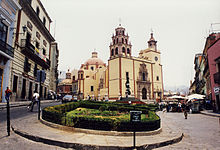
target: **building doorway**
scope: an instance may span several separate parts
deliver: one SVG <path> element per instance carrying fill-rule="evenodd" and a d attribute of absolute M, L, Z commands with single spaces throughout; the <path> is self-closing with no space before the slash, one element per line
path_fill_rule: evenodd
<path fill-rule="evenodd" d="M 26 79 L 23 79 L 22 91 L 21 96 L 22 99 L 25 99 L 26 95 Z"/>
<path fill-rule="evenodd" d="M 33 83 L 31 81 L 29 84 L 29 94 L 28 99 L 31 100 L 32 98 L 32 87 Z"/>
<path fill-rule="evenodd" d="M 220 95 L 216 95 L 216 101 L 217 107 L 217 111 L 220 112 L 220 97 L 219 99 Z"/>
<path fill-rule="evenodd" d="M 0 103 L 2 100 L 2 90 L 3 76 L 3 69 L 0 68 Z"/>
<path fill-rule="evenodd" d="M 147 92 L 146 88 L 143 88 L 142 91 L 142 99 L 147 99 Z"/>
<path fill-rule="evenodd" d="M 47 88 L 45 86 L 44 91 L 44 99 L 46 99 L 47 92 Z"/>

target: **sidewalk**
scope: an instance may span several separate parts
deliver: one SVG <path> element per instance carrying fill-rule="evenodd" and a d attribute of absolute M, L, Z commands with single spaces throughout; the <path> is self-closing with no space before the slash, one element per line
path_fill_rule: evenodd
<path fill-rule="evenodd" d="M 37 120 L 37 114 L 33 114 L 31 117 L 25 118 L 14 124 L 12 122 L 12 127 L 14 132 L 24 137 L 34 141 L 40 142 L 51 145 L 54 145 L 66 148 L 83 149 L 102 149 L 115 150 L 132 149 L 133 145 L 133 136 L 114 136 L 97 134 L 93 134 L 83 133 L 75 131 L 69 132 L 49 127 L 43 124 Z M 136 149 L 150 149 L 168 145 L 181 141 L 183 137 L 183 133 L 180 131 L 175 130 L 175 131 L 172 130 L 172 126 L 164 122 L 162 117 L 162 131 L 158 134 L 148 136 L 144 135 L 136 136 Z"/>
<path fill-rule="evenodd" d="M 17 102 L 12 102 L 8 103 L 10 104 L 10 107 L 15 107 L 26 106 L 31 103 L 29 102 L 31 101 L 21 101 Z M 0 103 L 0 110 L 5 109 L 7 107 L 7 103 Z M 57 100 L 41 100 L 41 103 L 50 103 L 55 101 Z"/>
<path fill-rule="evenodd" d="M 215 117 L 219 117 L 220 119 L 220 113 L 216 113 L 212 111 L 214 110 L 204 110 L 199 112 L 202 114 L 207 115 Z"/>

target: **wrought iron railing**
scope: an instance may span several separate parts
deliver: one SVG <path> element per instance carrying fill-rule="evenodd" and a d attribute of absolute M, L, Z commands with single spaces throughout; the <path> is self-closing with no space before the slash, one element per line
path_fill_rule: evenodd
<path fill-rule="evenodd" d="M 50 65 L 50 60 L 47 58 L 43 57 L 37 52 L 35 47 L 29 42 L 25 39 L 22 39 L 21 41 L 21 45 L 20 45 L 22 50 L 21 52 L 26 56 L 31 59 L 35 62 L 40 65 L 46 69 L 49 69 Z"/>
<path fill-rule="evenodd" d="M 14 48 L 5 42 L 1 40 L 0 41 L 0 51 L 1 51 L 12 57 L 14 57 Z"/>

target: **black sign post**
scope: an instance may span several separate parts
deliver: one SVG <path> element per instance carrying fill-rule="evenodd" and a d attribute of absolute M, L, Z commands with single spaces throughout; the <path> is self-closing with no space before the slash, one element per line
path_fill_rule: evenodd
<path fill-rule="evenodd" d="M 134 130 L 133 131 L 133 146 L 135 150 L 136 146 L 136 140 L 135 142 L 136 138 L 135 135 L 136 137 L 135 133 L 136 135 L 135 125 L 136 123 L 141 122 L 141 113 L 143 112 L 139 111 L 130 111 L 130 121 L 132 122 Z"/>
<path fill-rule="evenodd" d="M 10 136 L 10 111 L 9 98 L 7 101 L 7 128 L 8 136 Z"/>
<path fill-rule="evenodd" d="M 37 73 L 37 80 L 40 84 L 40 91 L 39 96 L 40 94 L 39 98 L 39 102 L 37 103 L 39 103 L 38 112 L 38 120 L 40 120 L 40 106 L 41 102 L 42 88 L 42 81 L 43 83 L 46 79 L 46 74 L 44 70 L 38 70 Z"/>

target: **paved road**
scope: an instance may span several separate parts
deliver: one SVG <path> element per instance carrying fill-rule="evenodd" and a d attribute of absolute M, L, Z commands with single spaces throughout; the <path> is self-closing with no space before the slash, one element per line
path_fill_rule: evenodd
<path fill-rule="evenodd" d="M 28 112 L 26 106 L 18 107 L 16 107 L 10 108 L 10 110 L 11 116 L 10 114 L 11 120 L 13 120 L 19 118 L 20 118 L 31 115 L 33 113 L 37 113 L 37 104 L 35 104 L 33 112 Z M 7 117 L 6 116 L 7 109 L 2 109 L 4 110 L 0 110 L 0 123 L 1 123 L 5 121 L 6 121 Z M 53 105 L 61 104 L 61 102 L 55 102 L 53 103 L 41 103 L 41 106 L 42 108 Z"/>
<path fill-rule="evenodd" d="M 174 129 L 178 129 L 182 130 L 185 136 L 181 142 L 176 144 L 159 148 L 156 150 L 174 150 L 178 149 L 191 150 L 220 150 L 220 125 L 219 118 L 215 117 L 208 116 L 200 114 L 190 114 L 188 115 L 188 119 L 184 119 L 183 114 L 184 113 L 161 113 L 159 114 L 164 116 L 165 122 L 172 124 L 172 128 Z"/>
<path fill-rule="evenodd" d="M 163 115 L 164 123 L 169 123 L 172 129 L 178 130 L 182 130 L 185 134 L 185 136 L 181 142 L 176 144 L 171 145 L 159 148 L 157 150 L 174 150 L 178 149 L 193 150 L 220 150 L 220 125 L 219 118 L 215 117 L 208 116 L 200 114 L 190 114 L 187 120 L 185 120 L 182 113 L 166 113 L 160 112 L 159 115 Z M 2 110 L 0 113 L 0 149 L 9 150 L 40 150 L 44 149 L 57 150 L 65 150 L 59 147 L 47 145 L 40 143 L 36 143 L 16 135 L 12 131 L 10 137 L 7 136 L 6 127 L 5 114 L 6 116 L 6 110 Z M 27 112 L 26 107 L 12 108 L 11 111 L 12 124 L 16 124 L 16 120 L 22 121 L 20 120 L 27 118 L 30 114 L 37 113 L 37 107 L 35 106 L 34 112 Z M 47 103 L 42 105 L 42 107 L 59 104 L 60 103 Z"/>
<path fill-rule="evenodd" d="M 8 137 L 7 135 L 6 126 L 6 109 L 0 111 L 0 149 L 3 150 L 42 150 L 46 149 L 53 150 L 64 150 L 64 149 L 59 147 L 53 146 L 48 145 L 31 141 L 19 136 L 12 132 L 11 131 L 11 136 Z M 34 113 L 37 113 L 37 105 L 35 105 L 34 110 L 33 112 L 28 112 L 26 108 L 27 107 L 21 107 L 11 108 L 11 124 L 17 123 L 16 122 L 16 120 L 20 120 L 23 118 L 25 118 Z M 42 108 L 43 107 L 60 104 L 60 102 L 55 102 L 53 103 L 46 103 L 42 104 Z"/>

